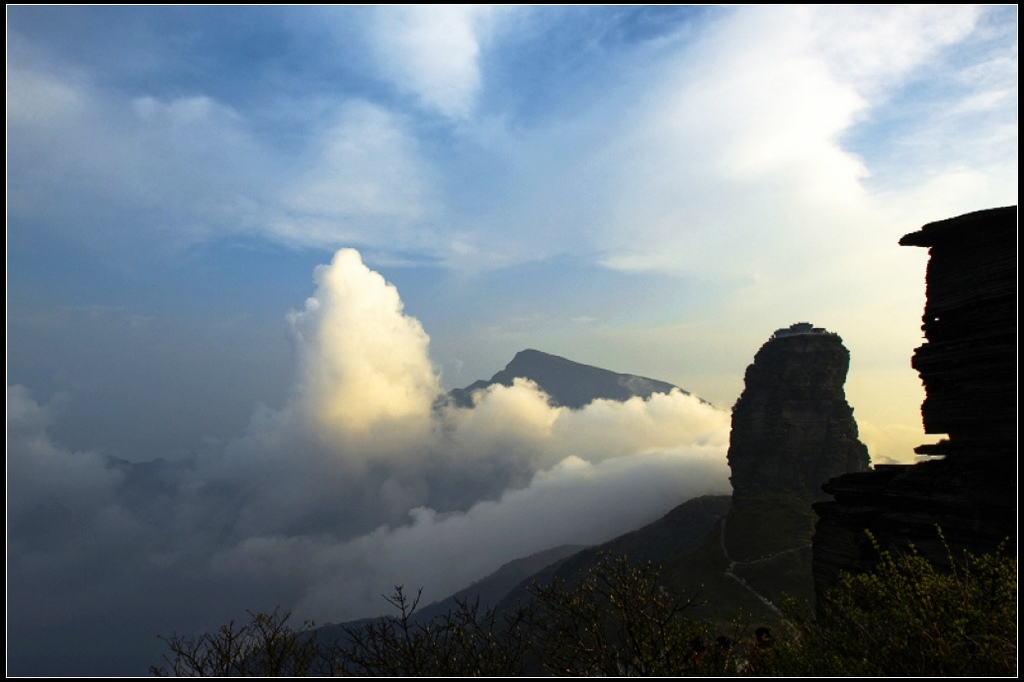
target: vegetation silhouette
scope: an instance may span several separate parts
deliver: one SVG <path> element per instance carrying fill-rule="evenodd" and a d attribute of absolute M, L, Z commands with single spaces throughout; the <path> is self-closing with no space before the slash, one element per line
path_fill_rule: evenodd
<path fill-rule="evenodd" d="M 154 676 L 197 677 L 267 677 L 288 676 L 292 677 L 330 675 L 335 672 L 331 659 L 317 643 L 313 623 L 306 620 L 302 631 L 297 631 L 288 624 L 291 614 L 277 609 L 269 613 L 249 612 L 250 621 L 237 627 L 233 621 L 221 626 L 216 632 L 190 637 L 174 634 L 169 637 L 160 637 L 169 647 L 171 655 L 163 657 L 170 668 L 152 665 L 150 671 Z"/>
<path fill-rule="evenodd" d="M 996 552 L 977 555 L 965 550 L 958 561 L 946 544 L 949 567 L 940 568 L 921 556 L 913 546 L 904 554 L 880 550 L 876 541 L 870 537 L 881 559 L 872 572 L 860 574 L 841 573 L 839 583 L 826 593 L 822 617 L 816 621 L 802 616 L 789 603 L 785 609 L 799 636 L 779 643 L 770 662 L 770 673 L 786 675 L 902 676 L 1009 676 L 1017 673 L 1017 559 L 1005 554 L 1005 543 Z"/>
<path fill-rule="evenodd" d="M 783 606 L 786 619 L 775 633 L 764 624 L 750 632 L 744 618 L 737 618 L 726 636 L 720 628 L 686 615 L 697 599 L 672 596 L 663 585 L 658 567 L 651 563 L 632 564 L 627 557 L 608 554 L 571 584 L 561 581 L 531 587 L 532 600 L 502 613 L 460 600 L 447 614 L 423 622 L 415 618 L 421 596 L 410 597 L 400 586 L 388 600 L 396 613 L 356 625 L 344 626 L 342 640 L 319 642 L 310 622 L 302 632 L 290 628 L 288 613 L 251 613 L 250 624 L 223 626 L 215 633 L 193 638 L 163 637 L 170 649 L 169 669 L 153 666 L 153 674 L 196 676 L 298 676 L 311 675 L 510 676 L 541 673 L 578 676 L 943 675 L 1016 675 L 1017 561 L 1003 552 L 975 555 L 967 552 L 949 567 L 937 567 L 913 550 L 900 554 L 879 550 L 880 561 L 873 572 L 844 576 L 827 595 L 821 619 L 815 620 L 792 602 Z"/>

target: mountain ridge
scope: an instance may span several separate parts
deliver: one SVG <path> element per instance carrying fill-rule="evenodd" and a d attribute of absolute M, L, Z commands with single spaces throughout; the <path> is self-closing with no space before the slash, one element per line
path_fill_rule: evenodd
<path fill-rule="evenodd" d="M 646 400 L 656 393 L 669 393 L 676 389 L 687 395 L 692 395 L 687 391 L 670 383 L 632 374 L 620 373 L 573 361 L 563 357 L 530 348 L 518 352 L 505 368 L 492 376 L 490 380 L 479 380 L 465 387 L 451 390 L 448 394 L 448 399 L 458 407 L 474 407 L 474 394 L 495 385 L 512 386 L 514 379 L 521 378 L 533 381 L 547 394 L 552 405 L 578 409 L 598 399 L 624 401 L 634 397 L 640 397 Z"/>

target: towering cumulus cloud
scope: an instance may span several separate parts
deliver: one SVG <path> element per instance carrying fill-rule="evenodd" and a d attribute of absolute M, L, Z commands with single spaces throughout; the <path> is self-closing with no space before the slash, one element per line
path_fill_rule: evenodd
<path fill-rule="evenodd" d="M 307 300 L 304 309 L 289 316 L 300 345 L 299 391 L 312 429 L 333 436 L 355 435 L 373 431 L 376 438 L 392 432 L 398 422 L 403 430 L 413 429 L 422 435 L 440 386 L 428 356 L 428 338 L 418 321 L 403 314 L 403 306 L 396 289 L 364 265 L 357 250 L 344 249 L 337 252 L 330 265 L 317 267 L 315 278 L 319 289 Z"/>

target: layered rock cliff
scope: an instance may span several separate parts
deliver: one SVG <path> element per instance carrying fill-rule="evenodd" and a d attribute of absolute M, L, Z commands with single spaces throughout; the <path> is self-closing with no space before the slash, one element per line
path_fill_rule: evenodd
<path fill-rule="evenodd" d="M 976 212 L 927 225 L 901 239 L 900 245 L 929 247 L 930 258 L 926 278 L 927 301 L 922 326 L 927 340 L 914 354 L 912 364 L 920 373 L 927 395 L 921 410 L 926 433 L 948 434 L 939 444 L 919 447 L 917 453 L 944 457 L 914 465 L 876 467 L 875 471 L 841 476 L 824 487 L 836 499 L 814 506 L 820 518 L 815 532 L 813 566 L 816 592 L 819 596 L 836 582 L 839 571 L 861 572 L 873 566 L 878 554 L 864 531 L 869 530 L 883 549 L 904 550 L 911 544 L 938 566 L 961 556 L 961 550 L 993 551 L 1006 539 L 1010 552 L 1016 552 L 1017 495 L 1017 371 L 1016 302 L 1017 208 L 1009 207 Z M 944 545 L 935 527 L 939 525 L 952 553 Z"/>
<path fill-rule="evenodd" d="M 830 478 L 843 473 L 868 469 L 869 459 L 866 448 L 859 440 L 852 409 L 846 401 L 844 385 L 849 365 L 849 353 L 839 336 L 806 323 L 799 323 L 778 331 L 763 345 L 746 371 L 744 391 L 734 407 L 728 459 L 731 466 L 734 503 L 739 504 L 764 494 L 794 495 L 810 499 L 822 499 L 821 485 Z"/>

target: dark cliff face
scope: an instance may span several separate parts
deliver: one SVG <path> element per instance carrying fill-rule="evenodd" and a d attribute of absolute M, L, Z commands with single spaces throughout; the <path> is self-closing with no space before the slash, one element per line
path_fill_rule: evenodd
<path fill-rule="evenodd" d="M 744 500 L 766 494 L 793 494 L 811 499 L 822 499 L 821 486 L 830 478 L 844 473 L 866 470 L 870 462 L 866 448 L 860 441 L 852 409 L 846 401 L 844 386 L 849 364 L 849 353 L 838 336 L 806 325 L 795 325 L 789 329 L 778 331 L 758 352 L 746 372 L 744 391 L 733 409 L 732 430 L 728 455 L 735 502 L 742 504 Z"/>
<path fill-rule="evenodd" d="M 478 381 L 465 388 L 452 390 L 449 395 L 452 401 L 460 407 L 473 407 L 472 394 L 495 384 L 511 386 L 515 378 L 524 378 L 534 381 L 550 398 L 553 405 L 579 409 L 597 399 L 624 401 L 637 396 L 646 399 L 655 393 L 668 393 L 677 388 L 668 383 L 634 375 L 617 373 L 572 361 L 568 359 L 531 349 L 519 352 L 507 366 L 488 381 Z"/>
<path fill-rule="evenodd" d="M 814 539 L 814 581 L 818 596 L 835 584 L 840 571 L 859 572 L 871 569 L 878 556 L 864 530 L 869 530 L 883 549 L 905 550 L 910 544 L 936 565 L 946 564 L 964 549 L 979 552 L 994 551 L 1005 540 L 1009 552 L 1016 552 L 1017 518 L 1017 207 L 1006 207 L 972 213 L 927 225 L 903 237 L 900 245 L 928 247 L 930 257 L 926 279 L 927 300 L 922 326 L 927 340 L 915 353 L 911 363 L 919 372 L 927 392 L 921 413 L 926 432 L 949 435 L 938 444 L 918 447 L 916 452 L 945 457 L 916 464 L 877 467 L 874 471 L 838 477 L 825 487 L 835 500 L 814 505 L 819 518 Z M 936 526 L 941 527 L 944 540 L 939 538 Z"/>
<path fill-rule="evenodd" d="M 927 341 L 915 351 L 911 364 L 918 370 L 927 394 L 921 411 L 926 433 L 947 434 L 956 447 L 946 449 L 947 457 L 961 457 L 966 445 L 981 445 L 989 451 L 1016 442 L 1017 346 L 1017 292 L 1015 284 L 1017 269 L 1017 215 L 1016 206 L 972 213 L 930 224 L 901 238 L 900 245 L 928 247 L 930 256 L 926 276 L 926 305 L 921 325 Z"/>

